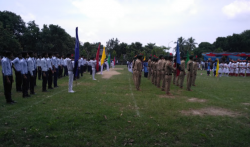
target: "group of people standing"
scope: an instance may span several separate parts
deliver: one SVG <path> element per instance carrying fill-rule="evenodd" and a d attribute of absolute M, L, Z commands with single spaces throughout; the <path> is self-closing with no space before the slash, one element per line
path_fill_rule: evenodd
<path fill-rule="evenodd" d="M 144 66 L 144 72 L 148 71 L 148 75 L 147 77 L 152 83 L 163 91 L 167 91 L 166 92 L 167 95 L 171 95 L 170 91 L 170 87 L 172 80 L 174 85 L 178 86 L 183 89 L 183 84 L 185 77 L 186 74 L 187 78 L 187 89 L 188 91 L 192 91 L 190 86 L 195 86 L 196 77 L 198 68 L 198 64 L 197 59 L 193 59 L 193 56 L 189 56 L 189 60 L 187 63 L 187 69 L 185 66 L 185 62 L 186 58 L 184 55 L 181 59 L 181 64 L 176 64 L 176 60 L 177 59 L 173 60 L 173 56 L 170 52 L 167 56 L 160 55 L 159 58 L 155 56 L 154 57 L 150 57 L 148 58 L 150 59 L 143 63 L 142 59 L 142 55 L 137 55 L 132 62 L 131 65 L 128 65 L 128 68 L 132 67 L 133 77 L 134 82 L 137 90 L 140 90 L 141 73 Z"/>
<path fill-rule="evenodd" d="M 250 76 L 250 60 L 240 61 L 239 59 L 238 61 L 230 60 L 230 62 L 220 61 L 219 62 L 218 76 L 220 77 L 225 76 L 236 76 L 243 77 Z M 207 69 L 207 75 L 209 76 L 211 71 L 212 71 L 214 76 L 216 75 L 217 69 L 217 60 L 219 60 L 220 59 L 216 59 L 214 62 L 209 59 Z"/>

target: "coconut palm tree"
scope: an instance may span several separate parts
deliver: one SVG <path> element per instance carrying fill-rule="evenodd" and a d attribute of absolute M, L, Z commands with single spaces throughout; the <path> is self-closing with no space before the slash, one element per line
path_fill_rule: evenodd
<path fill-rule="evenodd" d="M 191 37 L 187 39 L 186 43 L 188 47 L 188 51 L 190 51 L 196 48 L 196 44 L 198 43 L 196 43 L 194 38 Z"/>

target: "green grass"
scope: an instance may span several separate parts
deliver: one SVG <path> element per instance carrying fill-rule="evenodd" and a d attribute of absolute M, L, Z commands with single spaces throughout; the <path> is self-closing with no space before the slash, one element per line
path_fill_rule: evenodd
<path fill-rule="evenodd" d="M 238 146 L 242 147 L 246 146 L 250 146 L 250 107 L 241 103 L 250 103 L 250 78 L 236 77 L 226 77 L 216 78 L 206 76 L 205 71 L 198 71 L 196 87 L 192 87 L 193 92 L 189 92 L 185 90 L 186 82 L 184 86 L 184 90 L 180 90 L 177 86 L 171 85 L 171 91 L 174 95 L 174 98 L 160 97 L 166 93 L 157 88 L 148 80 L 143 77 L 141 85 L 142 92 L 136 91 L 133 83 L 131 74 L 127 71 L 126 66 L 115 66 L 125 70 L 117 71 L 123 74 L 114 76 L 109 79 L 102 79 L 100 75 L 96 75 L 96 81 L 91 80 L 91 76 L 87 74 L 77 81 L 78 85 L 72 88 L 77 92 L 73 94 L 67 92 L 68 77 L 57 80 L 60 87 L 47 93 L 41 93 L 41 81 L 38 81 L 35 91 L 38 94 L 27 99 L 22 99 L 22 93 L 15 93 L 15 82 L 13 86 L 12 98 L 19 103 L 12 105 L 6 105 L 3 93 L 2 76 L 0 79 L 0 146 L 66 146 L 127 146 L 131 145 L 136 146 L 205 146 L 209 147 L 214 146 Z M 235 112 L 240 115 L 234 117 L 226 116 L 213 116 L 209 115 L 199 116 L 181 114 L 182 109 L 187 111 L 191 109 L 208 108 L 208 107 L 219 108 L 223 108 Z M 196 98 L 208 100 L 205 103 L 187 102 L 188 98 Z"/>

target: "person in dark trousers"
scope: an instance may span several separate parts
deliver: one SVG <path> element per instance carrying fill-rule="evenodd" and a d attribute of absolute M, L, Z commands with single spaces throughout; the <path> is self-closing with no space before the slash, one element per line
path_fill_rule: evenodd
<path fill-rule="evenodd" d="M 34 63 L 34 86 L 38 86 L 36 85 L 37 73 L 37 53 L 34 53 L 32 58 Z"/>
<path fill-rule="evenodd" d="M 11 94 L 13 79 L 12 67 L 11 63 L 12 53 L 7 51 L 5 54 L 6 56 L 2 61 L 3 78 L 4 80 L 4 92 L 7 104 L 13 104 L 16 102 L 12 100 Z"/>
<path fill-rule="evenodd" d="M 52 86 L 53 76 L 55 75 L 52 67 L 52 54 L 50 53 L 49 52 L 47 60 L 48 72 L 48 89 L 53 89 Z"/>
<path fill-rule="evenodd" d="M 30 78 L 29 84 L 30 86 L 30 94 L 35 94 L 34 89 L 34 80 L 35 76 L 34 73 L 35 69 L 34 66 L 35 68 L 34 64 L 34 60 L 32 59 L 33 55 L 33 52 L 29 52 L 29 57 L 27 61 L 28 65 L 28 74 Z"/>
<path fill-rule="evenodd" d="M 22 58 L 22 54 L 20 53 L 18 53 L 17 56 L 12 62 L 13 63 L 12 66 L 15 72 L 16 89 L 17 92 L 22 92 L 22 88 L 21 87 L 22 83 L 21 68 L 20 61 Z"/>
<path fill-rule="evenodd" d="M 46 87 L 48 79 L 48 72 L 47 59 L 45 59 L 49 56 L 48 55 L 47 53 L 43 53 L 43 58 L 41 59 L 41 63 L 42 77 L 42 81 L 43 79 L 42 84 L 42 92 L 47 92 Z"/>
<path fill-rule="evenodd" d="M 22 88 L 23 98 L 28 97 L 30 97 L 30 95 L 28 95 L 28 87 L 29 83 L 28 74 L 28 67 L 27 60 L 26 60 L 28 56 L 28 53 L 26 52 L 22 52 L 22 57 L 23 57 L 20 63 L 21 64 L 21 68 L 22 82 Z"/>
<path fill-rule="evenodd" d="M 39 57 L 37 60 L 38 74 L 38 80 L 41 80 L 41 77 L 42 73 L 41 75 L 42 71 L 41 66 L 41 62 L 42 56 L 40 54 Z"/>

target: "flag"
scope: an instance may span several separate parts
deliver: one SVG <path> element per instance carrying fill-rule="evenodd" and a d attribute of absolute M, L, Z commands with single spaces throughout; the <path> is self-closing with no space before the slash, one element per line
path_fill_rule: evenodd
<path fill-rule="evenodd" d="M 216 72 L 216 77 L 218 77 L 218 76 L 219 72 L 218 74 L 219 68 L 219 59 L 217 59 Z"/>
<path fill-rule="evenodd" d="M 96 55 L 96 72 L 100 71 L 99 70 L 99 60 L 100 46 L 100 42 L 98 48 Z"/>
<path fill-rule="evenodd" d="M 115 66 L 115 56 L 114 58 L 114 61 L 113 62 Z"/>
<path fill-rule="evenodd" d="M 176 62 L 177 64 L 181 64 L 180 59 L 180 55 L 178 42 L 177 40 L 176 54 Z"/>
<path fill-rule="evenodd" d="M 187 51 L 186 61 L 185 62 L 185 66 L 187 66 L 187 62 L 189 61 L 189 52 Z"/>
<path fill-rule="evenodd" d="M 74 66 L 74 74 L 77 75 L 78 73 L 78 67 L 79 53 L 79 46 L 78 31 L 78 27 L 76 27 L 76 38 L 75 47 L 75 51 Z"/>
<path fill-rule="evenodd" d="M 143 61 L 147 60 L 146 59 L 146 56 L 145 55 Z"/>
<path fill-rule="evenodd" d="M 108 59 L 108 64 L 110 68 L 110 54 L 109 52 Z"/>
<path fill-rule="evenodd" d="M 105 49 L 105 47 L 103 47 L 103 51 L 101 60 L 101 64 L 102 66 L 106 58 Z"/>

